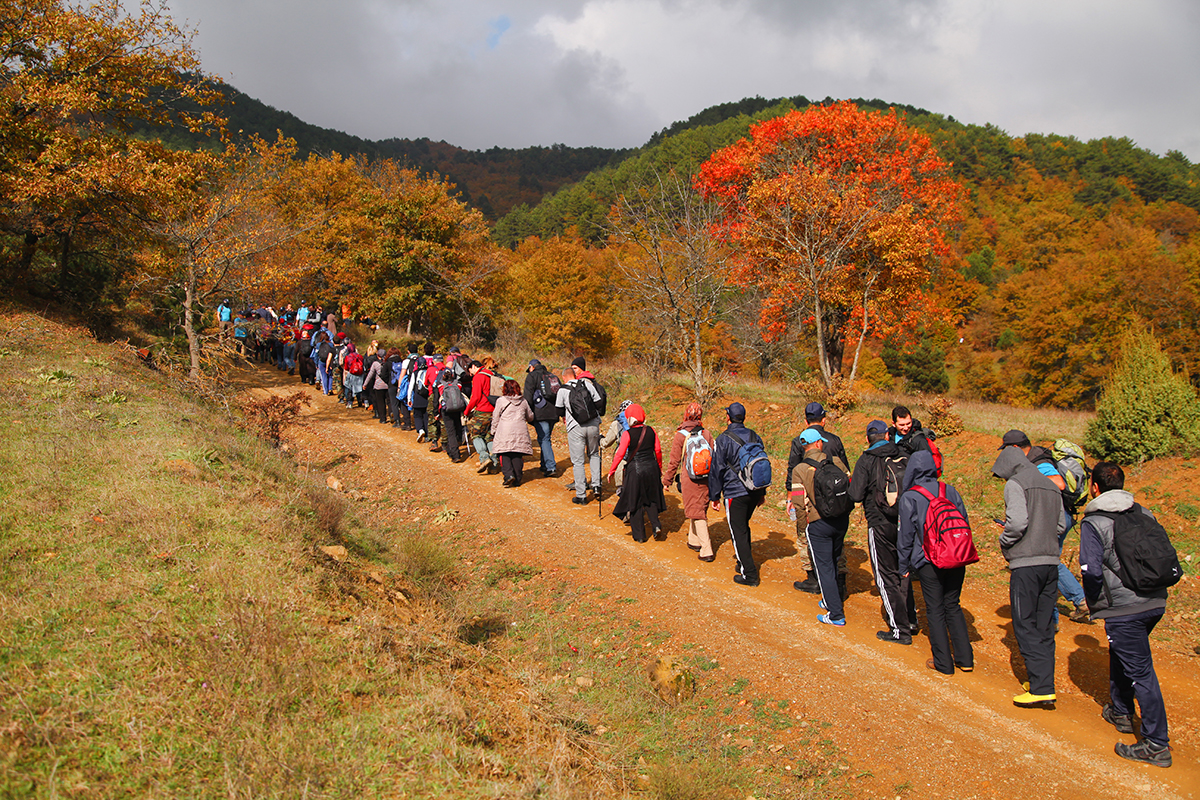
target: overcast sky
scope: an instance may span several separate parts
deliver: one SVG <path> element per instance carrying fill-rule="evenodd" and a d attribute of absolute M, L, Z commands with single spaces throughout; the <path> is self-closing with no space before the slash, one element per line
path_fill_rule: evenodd
<path fill-rule="evenodd" d="M 251 96 L 311 123 L 372 139 L 429 137 L 472 149 L 554 144 L 630 147 L 643 145 L 651 134 L 708 106 L 749 96 L 865 97 L 921 107 L 970 123 L 993 123 L 1011 134 L 1055 133 L 1079 137 L 1124 136 L 1159 154 L 1173 148 L 1200 162 L 1200 3 L 1195 0 L 507 0 L 168 0 L 175 19 L 192 27 L 205 68 Z"/>

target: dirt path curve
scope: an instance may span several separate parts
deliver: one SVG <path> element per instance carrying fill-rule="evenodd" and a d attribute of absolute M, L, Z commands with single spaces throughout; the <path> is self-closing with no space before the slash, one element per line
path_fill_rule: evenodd
<path fill-rule="evenodd" d="M 598 520 L 596 504 L 573 506 L 563 478 L 541 479 L 534 461 L 522 488 L 503 489 L 497 476 L 477 475 L 472 466 L 451 464 L 443 453 L 431 453 L 410 434 L 379 424 L 362 410 L 350 411 L 306 388 L 315 398 L 307 416 L 311 434 L 351 449 L 385 481 L 417 479 L 436 495 L 472 499 L 454 507 L 483 530 L 500 527 L 510 559 L 559 568 L 558 577 L 636 600 L 615 612 L 671 632 L 676 641 L 700 643 L 722 663 L 725 678 L 746 677 L 765 695 L 787 699 L 807 716 L 831 722 L 830 735 L 864 777 L 859 796 L 896 796 L 898 784 L 909 784 L 912 797 L 979 798 L 1031 796 L 1066 798 L 1140 797 L 1191 798 L 1200 796 L 1200 768 L 1196 756 L 1200 689 L 1195 660 L 1159 651 L 1154 653 L 1170 716 L 1175 765 L 1166 770 L 1124 761 L 1112 753 L 1115 741 L 1127 741 L 1099 718 L 1100 703 L 1107 694 L 1107 658 L 1101 625 L 1081 626 L 1064 621 L 1058 640 L 1058 707 L 1053 711 L 1017 709 L 1010 698 L 1019 691 L 1010 662 L 1011 625 L 994 610 L 1008 605 L 1006 590 L 967 585 L 963 605 L 977 635 L 975 672 L 948 677 L 927 670 L 928 640 L 920 635 L 912 647 L 883 644 L 877 639 L 879 600 L 866 591 L 865 565 L 853 579 L 845 629 L 817 624 L 817 597 L 792 590 L 794 544 L 778 524 L 754 522 L 755 557 L 762 559 L 762 586 L 751 589 L 732 584 L 734 558 L 722 516 L 709 516 L 719 547 L 715 563 L 702 563 L 685 547 L 686 535 L 667 521 L 668 541 L 636 544 L 609 511 Z M 246 383 L 275 392 L 295 391 L 299 384 L 270 368 L 243 372 Z"/>

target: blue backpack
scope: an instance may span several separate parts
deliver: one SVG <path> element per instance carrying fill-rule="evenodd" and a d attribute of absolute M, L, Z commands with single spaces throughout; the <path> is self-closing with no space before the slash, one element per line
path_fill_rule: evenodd
<path fill-rule="evenodd" d="M 770 462 L 761 442 L 752 440 L 744 441 L 733 432 L 726 432 L 739 446 L 736 463 L 739 478 L 748 491 L 764 489 L 770 485 L 772 476 Z"/>

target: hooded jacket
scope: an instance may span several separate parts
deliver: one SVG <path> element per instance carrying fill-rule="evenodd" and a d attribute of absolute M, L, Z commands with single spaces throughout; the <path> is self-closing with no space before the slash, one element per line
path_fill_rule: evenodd
<path fill-rule="evenodd" d="M 897 546 L 900 575 L 903 575 L 919 569 L 928 562 L 923 547 L 925 521 L 930 501 L 918 491 L 908 487 L 899 500 L 898 533 Z M 910 456 L 906 473 L 912 480 L 910 486 L 919 486 L 936 497 L 939 491 L 937 473 L 932 454 L 928 451 L 917 451 Z M 970 521 L 962 499 L 955 487 L 946 484 L 946 496 L 957 508 L 969 525 Z"/>
<path fill-rule="evenodd" d="M 1142 596 L 1124 585 L 1117 574 L 1120 564 L 1114 548 L 1113 534 L 1115 521 L 1096 512 L 1126 512 L 1135 505 L 1133 494 L 1123 490 L 1109 490 L 1091 500 L 1085 507 L 1080 529 L 1081 542 L 1079 556 L 1083 587 L 1092 620 L 1137 614 L 1156 609 L 1165 608 L 1168 590 L 1164 589 Z M 1149 510 L 1142 508 L 1142 512 L 1154 518 Z"/>
<path fill-rule="evenodd" d="M 1019 448 L 1009 445 L 1001 451 L 992 469 L 994 475 L 1005 480 L 1004 494 L 1006 514 L 1004 528 L 999 540 L 1002 553 L 1006 559 L 1010 570 L 1031 566 L 1058 565 L 1060 558 L 1058 534 L 1065 530 L 1061 491 L 1033 465 Z"/>
<path fill-rule="evenodd" d="M 850 485 L 850 495 L 855 502 L 862 504 L 869 527 L 895 535 L 898 523 L 888 518 L 876 502 L 876 496 L 878 476 L 877 459 L 899 457 L 904 455 L 898 445 L 883 439 L 871 445 L 856 461 Z"/>

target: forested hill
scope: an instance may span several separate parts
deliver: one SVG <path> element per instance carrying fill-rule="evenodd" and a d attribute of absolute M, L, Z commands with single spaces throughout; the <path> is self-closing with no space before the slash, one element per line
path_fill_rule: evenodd
<path fill-rule="evenodd" d="M 544 196 L 575 182 L 596 169 L 622 160 L 631 151 L 596 147 L 537 146 L 515 149 L 494 147 L 485 151 L 471 151 L 439 140 L 394 138 L 374 141 L 304 122 L 293 114 L 273 108 L 226 84 L 219 87 L 227 102 L 218 111 L 228 118 L 228 130 L 240 139 L 255 135 L 274 141 L 277 131 L 296 141 L 301 155 L 316 154 L 361 155 L 371 159 L 388 158 L 430 174 L 445 176 L 454 185 L 459 196 L 493 222 L 520 204 L 536 205 Z M 141 132 L 180 147 L 211 146 L 209 138 L 174 127 L 169 129 L 145 129 Z"/>

